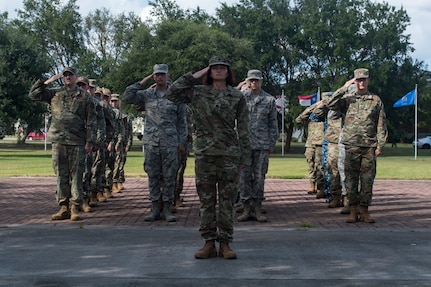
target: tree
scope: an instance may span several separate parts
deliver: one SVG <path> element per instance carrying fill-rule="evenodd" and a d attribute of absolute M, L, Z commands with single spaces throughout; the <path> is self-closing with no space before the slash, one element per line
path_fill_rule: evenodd
<path fill-rule="evenodd" d="M 95 78 L 103 79 L 110 72 L 113 67 L 117 66 L 122 62 L 124 53 L 130 48 L 134 36 L 134 32 L 140 24 L 140 20 L 134 13 L 114 15 L 105 8 L 101 8 L 91 13 L 85 18 L 84 37 L 87 49 L 85 55 L 82 55 L 79 62 L 84 68 L 81 70 L 84 75 L 90 75 Z"/>
<path fill-rule="evenodd" d="M 0 63 L 0 124 L 10 133 L 14 132 L 13 124 L 19 119 L 28 125 L 27 131 L 31 131 L 43 127 L 43 113 L 47 110 L 44 105 L 35 103 L 30 101 L 27 95 L 30 87 L 35 78 L 35 75 L 41 75 L 49 68 L 48 59 L 39 53 L 34 44 L 33 38 L 21 33 L 21 31 L 16 24 L 8 21 L 5 14 L 0 15 L 0 56 L 2 60 Z"/>
<path fill-rule="evenodd" d="M 65 67 L 70 66 L 75 66 L 78 61 L 80 55 L 84 53 L 85 49 L 81 16 L 78 12 L 78 6 L 76 6 L 76 0 L 69 0 L 66 4 L 62 5 L 63 1 L 59 0 L 24 0 L 24 10 L 18 10 L 19 22 L 23 33 L 33 38 L 37 49 L 44 53 L 50 60 L 52 64 L 51 70 L 51 74 L 56 74 Z"/>

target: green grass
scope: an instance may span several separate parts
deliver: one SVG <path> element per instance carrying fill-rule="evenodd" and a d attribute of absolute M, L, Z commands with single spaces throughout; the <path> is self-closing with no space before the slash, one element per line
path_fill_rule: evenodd
<path fill-rule="evenodd" d="M 51 160 L 51 146 L 47 144 L 47 151 L 44 150 L 44 143 L 41 141 L 35 141 L 22 145 L 18 145 L 12 141 L 0 140 L 0 177 L 25 176 L 54 176 Z M 414 150 L 410 144 L 398 144 L 398 148 L 391 148 L 389 144 L 378 159 L 377 164 L 377 179 L 388 179 L 411 180 L 424 179 L 431 180 L 431 175 L 430 171 L 431 163 L 431 150 L 418 150 L 417 160 L 414 156 Z M 307 167 L 304 155 L 304 143 L 292 143 L 291 150 L 282 156 L 280 144 L 275 151 L 270 157 L 269 168 L 267 178 L 296 179 L 307 179 Z M 143 170 L 143 156 L 141 142 L 135 139 L 135 145 L 129 153 L 126 164 L 125 169 L 127 176 L 132 177 L 145 177 L 146 175 Z M 194 159 L 192 155 L 188 160 L 185 177 L 194 177 Z"/>

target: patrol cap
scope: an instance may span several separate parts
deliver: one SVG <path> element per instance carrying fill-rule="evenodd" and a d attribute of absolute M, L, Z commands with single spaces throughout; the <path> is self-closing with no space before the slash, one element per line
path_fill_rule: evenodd
<path fill-rule="evenodd" d="M 355 70 L 354 71 L 354 78 L 356 79 L 369 78 L 369 70 L 364 68 L 360 68 Z"/>
<path fill-rule="evenodd" d="M 119 96 L 121 95 L 117 94 L 112 94 L 111 97 L 111 99 L 109 100 L 114 101 L 119 101 Z"/>
<path fill-rule="evenodd" d="M 96 79 L 89 79 L 89 86 L 95 88 L 97 87 L 97 83 Z"/>
<path fill-rule="evenodd" d="M 155 64 L 153 68 L 153 74 L 167 74 L 168 72 L 168 65 L 166 64 Z"/>
<path fill-rule="evenodd" d="M 261 80 L 263 79 L 262 72 L 260 70 L 254 69 L 248 71 L 246 80 L 250 80 L 254 79 Z"/>
<path fill-rule="evenodd" d="M 110 90 L 106 88 L 102 88 L 102 95 L 107 96 L 111 96 L 111 91 Z"/>
<path fill-rule="evenodd" d="M 63 71 L 62 72 L 63 76 L 66 72 L 72 73 L 70 74 L 76 75 L 77 73 L 75 68 L 71 67 L 65 67 Z"/>
<path fill-rule="evenodd" d="M 99 88 L 96 89 L 95 94 L 98 94 L 103 95 L 103 89 L 99 87 Z"/>
<path fill-rule="evenodd" d="M 217 65 L 223 65 L 229 67 L 231 66 L 230 60 L 228 58 L 219 56 L 215 56 L 211 58 L 210 58 L 209 62 L 209 66 L 211 67 Z"/>
<path fill-rule="evenodd" d="M 77 83 L 82 83 L 86 85 L 89 85 L 89 81 L 87 77 L 83 76 L 79 76 L 77 79 L 76 83 L 79 84 Z"/>

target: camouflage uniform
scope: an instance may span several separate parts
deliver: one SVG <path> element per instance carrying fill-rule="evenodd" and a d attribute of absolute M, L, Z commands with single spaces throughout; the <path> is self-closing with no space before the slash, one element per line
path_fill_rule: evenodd
<path fill-rule="evenodd" d="M 107 166 L 108 156 L 109 154 L 107 150 L 108 146 L 114 146 L 115 142 L 120 129 L 117 125 L 115 118 L 115 114 L 111 106 L 104 100 L 100 100 L 99 104 L 103 110 L 104 117 L 106 130 L 105 137 L 104 141 L 99 148 L 94 154 L 94 157 L 92 169 L 93 176 L 95 177 L 96 186 L 94 191 L 102 192 L 102 194 L 104 190 L 109 193 L 111 189 L 112 185 L 112 181 L 109 177 L 110 172 L 108 172 L 108 179 L 106 176 Z"/>
<path fill-rule="evenodd" d="M 348 88 L 342 87 L 336 91 L 332 97 L 328 100 L 328 107 L 337 111 L 345 112 L 345 122 L 342 135 L 340 142 L 345 145 L 345 171 L 349 205 L 356 205 L 367 206 L 371 205 L 372 197 L 372 188 L 376 172 L 376 164 L 375 149 L 382 150 L 386 142 L 387 136 L 386 118 L 382 101 L 378 96 L 368 92 L 364 95 L 360 95 L 356 93 L 346 93 Z"/>
<path fill-rule="evenodd" d="M 92 96 L 96 112 L 96 130 L 94 131 L 96 138 L 95 146 L 91 152 L 86 155 L 86 162 L 84 176 L 84 197 L 89 197 L 89 193 L 93 191 L 97 191 L 97 186 L 103 189 L 102 182 L 102 178 L 97 176 L 94 172 L 93 167 L 95 158 L 95 154 L 100 148 L 104 143 L 106 135 L 106 126 L 104 114 L 103 110 L 99 103 L 100 100 Z"/>
<path fill-rule="evenodd" d="M 241 92 L 230 86 L 224 91 L 215 90 L 211 85 L 195 85 L 196 81 L 192 74 L 188 73 L 179 78 L 171 87 L 168 98 L 176 103 L 188 103 L 192 109 L 194 126 L 193 149 L 195 156 L 196 187 L 200 200 L 200 232 L 203 239 L 207 242 L 214 240 L 222 242 L 230 242 L 233 238 L 233 207 L 237 192 L 238 171 L 240 164 L 250 165 L 250 151 L 247 108 L 245 100 Z M 218 201 L 219 211 L 218 216 L 216 207 Z M 237 120 L 237 131 L 235 128 Z"/>
<path fill-rule="evenodd" d="M 95 140 L 94 134 L 96 117 L 95 107 L 90 94 L 83 90 L 77 87 L 73 92 L 68 92 L 64 87 L 55 89 L 46 88 L 43 80 L 37 80 L 30 89 L 29 97 L 33 100 L 49 103 L 52 117 L 50 127 L 48 133 L 48 138 L 52 143 L 52 161 L 54 170 L 57 177 L 57 201 L 60 206 L 69 205 L 69 202 L 76 206 L 81 205 L 83 198 L 83 175 L 85 163 L 85 153 L 84 149 L 86 142 L 93 144 Z"/>
<path fill-rule="evenodd" d="M 155 88 L 145 89 L 145 87 L 138 82 L 126 88 L 123 98 L 124 103 L 132 104 L 140 110 L 145 112 L 145 120 L 143 140 L 144 150 L 144 170 L 148 174 L 150 195 L 149 198 L 152 202 L 157 202 L 161 196 L 164 202 L 172 203 L 174 200 L 176 176 L 178 167 L 178 147 L 185 145 L 187 134 L 186 110 L 184 105 L 179 105 L 168 100 L 164 91 L 159 91 Z M 160 186 L 161 178 L 163 178 L 163 194 Z"/>
<path fill-rule="evenodd" d="M 241 190 L 240 196 L 242 203 L 253 199 L 259 207 L 264 199 L 264 183 L 266 174 L 268 170 L 269 156 L 269 151 L 274 148 L 278 138 L 278 132 L 277 113 L 275 103 L 275 98 L 271 95 L 263 90 L 258 95 L 252 94 L 251 90 L 244 92 L 244 97 L 247 103 L 249 118 L 249 124 L 251 155 L 251 165 L 247 167 L 241 172 L 245 186 Z"/>
<path fill-rule="evenodd" d="M 326 126 L 324 138 L 327 142 L 327 147 L 328 151 L 326 160 L 328 173 L 329 173 L 329 196 L 341 196 L 342 189 L 340 179 L 340 175 L 338 167 L 339 153 L 339 139 L 343 121 L 343 114 L 339 111 L 330 110 L 327 106 L 327 98 L 318 104 L 314 110 L 314 113 L 319 117 L 326 117 Z"/>
<path fill-rule="evenodd" d="M 132 121 L 130 117 L 125 113 L 123 111 L 122 116 L 122 117 L 125 129 L 125 137 L 121 159 L 119 165 L 119 180 L 120 184 L 125 182 L 125 177 L 124 168 L 127 158 L 127 153 L 131 148 L 133 144 L 133 130 Z"/>
<path fill-rule="evenodd" d="M 179 161 L 178 169 L 176 177 L 176 182 L 175 203 L 178 206 L 182 204 L 181 194 L 183 190 L 184 180 L 184 174 L 187 164 L 187 159 L 190 152 L 192 148 L 193 122 L 192 124 L 192 113 L 190 107 L 186 105 L 187 119 L 187 128 L 188 132 L 186 141 L 185 150 L 181 152 L 179 152 L 178 157 L 178 163 Z"/>
<path fill-rule="evenodd" d="M 125 138 L 125 128 L 123 118 L 123 112 L 116 108 L 112 108 L 113 112 L 114 110 L 116 124 L 118 132 L 116 138 L 114 138 L 114 143 L 115 141 L 114 147 L 111 151 L 108 156 L 108 167 L 107 172 L 105 172 L 106 178 L 112 180 L 112 185 L 119 183 L 120 173 L 120 163 L 124 152 Z"/>
<path fill-rule="evenodd" d="M 324 181 L 324 172 L 322 162 L 322 144 L 324 137 L 324 124 L 323 119 L 317 117 L 313 112 L 314 108 L 316 107 L 317 103 L 313 105 L 308 107 L 295 119 L 296 123 L 301 124 L 306 124 L 308 133 L 307 138 L 305 145 L 305 155 L 308 165 L 308 172 L 310 183 L 314 185 L 319 189 L 323 189 Z"/>

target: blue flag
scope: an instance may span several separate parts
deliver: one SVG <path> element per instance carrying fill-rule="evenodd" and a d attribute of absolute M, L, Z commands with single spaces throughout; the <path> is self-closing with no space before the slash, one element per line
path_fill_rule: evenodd
<path fill-rule="evenodd" d="M 393 106 L 394 108 L 406 106 L 413 105 L 415 105 L 415 96 L 416 90 L 412 90 L 396 102 Z"/>

